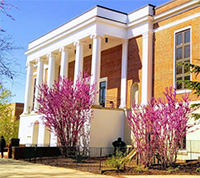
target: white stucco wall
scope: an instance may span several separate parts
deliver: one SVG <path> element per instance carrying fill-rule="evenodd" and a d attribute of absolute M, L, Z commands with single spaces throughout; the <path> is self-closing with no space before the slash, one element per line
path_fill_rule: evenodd
<path fill-rule="evenodd" d="M 103 109 L 92 109 L 93 113 L 93 117 L 91 120 L 90 139 L 90 147 L 112 147 L 112 142 L 116 140 L 117 140 L 118 137 L 121 137 L 123 141 L 124 133 L 124 111 L 122 110 L 117 109 L 115 110 L 111 109 L 107 109 L 101 108 Z"/>
<path fill-rule="evenodd" d="M 38 146 L 42 146 L 44 143 L 44 137 L 45 127 L 41 119 L 40 120 L 40 115 L 34 114 L 30 115 L 21 115 L 20 118 L 19 128 L 19 132 L 18 136 L 20 140 L 20 144 L 30 145 L 32 144 L 33 134 L 33 127 L 35 122 L 38 121 L 39 123 L 38 135 L 37 144 Z M 50 145 L 55 147 L 57 140 L 54 134 L 52 133 L 51 132 L 50 141 Z"/>
<path fill-rule="evenodd" d="M 198 159 L 199 156 L 200 158 L 200 120 L 198 121 L 193 120 L 195 119 L 191 119 L 189 122 L 189 124 L 194 124 L 195 121 L 196 123 L 196 125 L 190 130 L 193 130 L 193 132 L 191 132 L 189 131 L 186 135 L 186 150 L 182 150 L 180 151 L 178 156 L 177 159 L 182 160 L 187 160 Z M 199 113 L 200 115 L 200 108 L 193 113 Z"/>

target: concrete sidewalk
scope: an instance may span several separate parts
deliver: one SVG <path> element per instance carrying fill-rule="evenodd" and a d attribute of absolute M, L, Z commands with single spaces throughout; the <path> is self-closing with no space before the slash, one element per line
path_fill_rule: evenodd
<path fill-rule="evenodd" d="M 32 177 L 37 178 L 41 178 L 39 177 L 46 178 L 56 177 L 63 178 L 94 178 L 92 177 L 99 178 L 108 178 L 111 176 L 106 176 L 102 175 L 94 174 L 86 172 L 82 172 L 71 169 L 62 168 L 58 167 L 48 166 L 40 164 L 36 164 L 27 162 L 10 159 L 6 159 L 2 158 L 4 159 L 0 159 L 0 178 L 28 178 Z"/>
<path fill-rule="evenodd" d="M 57 167 L 49 166 L 38 164 L 34 164 L 32 163 L 15 160 L 9 159 L 0 159 L 0 178 L 31 178 L 29 177 L 36 178 L 41 178 L 39 177 L 46 178 L 56 177 L 63 178 L 113 178 L 113 176 L 108 176 L 96 174 L 94 174 L 86 172 L 82 172 L 71 169 Z M 190 175 L 182 176 L 174 176 L 168 175 L 162 176 L 158 176 L 154 175 L 156 176 L 118 176 L 118 178 L 189 178 L 195 178 L 200 177 L 200 176 L 188 176 Z"/>

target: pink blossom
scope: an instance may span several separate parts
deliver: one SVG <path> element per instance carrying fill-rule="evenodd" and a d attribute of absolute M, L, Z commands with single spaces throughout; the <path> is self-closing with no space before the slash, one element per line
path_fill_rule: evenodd
<path fill-rule="evenodd" d="M 73 83 L 70 79 L 59 77 L 58 83 L 56 80 L 54 84 L 50 89 L 45 83 L 38 87 L 41 94 L 37 100 L 41 106 L 37 112 L 42 115 L 42 119 L 45 125 L 50 129 L 54 131 L 58 139 L 58 144 L 62 146 L 77 146 L 83 144 L 88 141 L 88 132 L 87 127 L 90 121 L 92 115 L 90 107 L 93 103 L 95 91 L 94 89 L 95 85 L 89 86 L 90 77 L 85 72 L 82 78 L 80 74 L 74 86 Z"/>
<path fill-rule="evenodd" d="M 148 104 L 147 106 L 143 105 L 133 105 L 133 110 L 128 112 L 128 119 L 129 125 L 134 136 L 135 142 L 138 149 L 139 163 L 150 167 L 153 164 L 154 156 L 159 153 L 159 158 L 163 166 L 168 166 L 175 162 L 176 162 L 177 155 L 180 145 L 187 133 L 195 124 L 187 124 L 190 117 L 190 113 L 194 111 L 189 107 L 189 95 L 184 95 L 180 101 L 176 97 L 176 90 L 171 87 L 169 88 L 165 88 L 164 97 L 165 95 L 165 100 L 158 98 L 157 100 L 153 98 Z"/>

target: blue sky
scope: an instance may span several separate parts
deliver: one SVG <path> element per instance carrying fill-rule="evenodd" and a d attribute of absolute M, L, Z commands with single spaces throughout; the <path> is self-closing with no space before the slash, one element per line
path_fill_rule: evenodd
<path fill-rule="evenodd" d="M 12 98 L 11 102 L 24 102 L 25 87 L 26 79 L 26 56 L 24 53 L 28 48 L 28 43 L 52 30 L 72 19 L 90 9 L 97 5 L 101 5 L 109 8 L 127 13 L 129 13 L 145 5 L 150 4 L 157 6 L 169 1 L 167 0 L 8 0 L 6 1 L 16 6 L 20 9 L 15 9 L 13 8 L 8 11 L 16 20 L 14 21 L 10 19 L 1 13 L 0 14 L 0 27 L 3 27 L 6 31 L 7 34 L 11 35 L 16 45 L 21 47 L 24 49 L 17 50 L 12 53 L 12 55 L 19 65 L 17 67 L 18 73 L 13 82 L 9 81 L 4 81 L 4 85 L 5 85 L 7 89 L 11 90 L 13 95 L 16 95 Z"/>

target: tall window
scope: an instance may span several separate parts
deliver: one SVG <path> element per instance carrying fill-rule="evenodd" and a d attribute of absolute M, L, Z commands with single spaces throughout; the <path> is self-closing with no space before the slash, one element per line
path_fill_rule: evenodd
<path fill-rule="evenodd" d="M 176 33 L 175 37 L 176 39 L 175 43 L 175 47 L 176 53 L 175 51 L 176 69 L 176 89 L 185 89 L 185 87 L 183 83 L 177 81 L 191 80 L 190 79 L 190 74 L 186 72 L 190 71 L 188 70 L 190 69 L 183 66 L 178 65 L 179 63 L 186 62 L 190 62 L 190 29 L 184 31 Z"/>
<path fill-rule="evenodd" d="M 102 107 L 105 107 L 105 102 L 106 88 L 106 81 L 102 81 L 104 82 L 100 82 L 100 86 L 99 97 L 99 102 Z"/>

